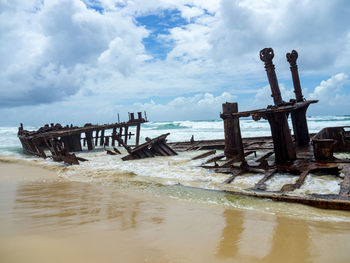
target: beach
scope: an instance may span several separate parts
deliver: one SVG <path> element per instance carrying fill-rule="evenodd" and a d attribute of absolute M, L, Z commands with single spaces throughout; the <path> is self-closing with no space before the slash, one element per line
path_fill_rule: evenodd
<path fill-rule="evenodd" d="M 225 193 L 221 190 L 242 190 L 253 186 L 262 176 L 258 174 L 247 174 L 237 177 L 232 184 L 222 184 L 231 175 L 216 173 L 199 167 L 205 159 L 192 161 L 192 158 L 206 151 L 179 152 L 176 156 L 158 157 L 124 162 L 121 158 L 127 154 L 125 149 L 118 147 L 122 155 L 107 155 L 103 148 L 75 153 L 80 157 L 89 160 L 78 165 L 67 165 L 48 159 L 39 158 L 24 153 L 17 137 L 17 127 L 0 127 L 0 261 L 8 263 L 49 262 L 348 262 L 350 243 L 350 213 L 345 211 L 324 210 L 298 204 L 276 202 L 266 199 L 258 199 Z M 196 139 L 210 139 L 223 137 L 222 121 L 179 121 L 175 122 L 151 122 L 142 125 L 141 142 L 147 136 L 151 138 L 170 131 L 169 141 L 188 140 L 193 133 Z M 310 174 L 304 186 L 293 193 L 300 195 L 319 192 L 338 193 L 340 179 L 330 176 L 314 176 Z M 311 132 L 331 125 L 350 125 L 350 116 L 335 116 L 331 117 L 309 117 Z M 269 130 L 267 122 L 254 123 L 249 120 L 242 120 L 244 136 L 269 135 Z M 270 191 L 277 190 L 286 183 L 294 182 L 296 177 L 286 174 L 280 174 L 266 184 Z M 346 152 L 341 158 L 350 158 Z"/>
<path fill-rule="evenodd" d="M 320 217 L 309 218 L 305 216 L 292 217 L 278 211 L 278 206 L 283 211 L 284 204 L 270 207 L 275 211 L 268 212 L 179 199 L 132 189 L 125 191 L 107 184 L 74 181 L 58 176 L 55 171 L 35 165 L 0 162 L 1 176 L 0 190 L 1 198 L 1 214 L 0 257 L 2 262 L 283 262 L 348 262 L 348 252 L 350 241 L 350 216 L 347 212 L 333 211 L 324 211 L 299 205 L 286 205 L 293 208 L 320 214 Z M 321 215 L 328 215 L 328 218 L 321 219 Z M 260 205 L 270 202 L 264 201 Z"/>

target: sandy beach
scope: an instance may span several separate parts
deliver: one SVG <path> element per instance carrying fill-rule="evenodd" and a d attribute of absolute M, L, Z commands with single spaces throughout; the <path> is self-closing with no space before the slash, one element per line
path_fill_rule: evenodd
<path fill-rule="evenodd" d="M 108 185 L 84 182 L 75 182 L 59 177 L 55 172 L 36 166 L 1 162 L 0 193 L 1 198 L 0 255 L 1 262 L 174 262 L 348 262 L 348 250 L 350 246 L 350 222 L 322 221 L 297 218 L 245 209 L 226 208 L 222 206 L 185 201 L 138 191 L 122 191 Z"/>

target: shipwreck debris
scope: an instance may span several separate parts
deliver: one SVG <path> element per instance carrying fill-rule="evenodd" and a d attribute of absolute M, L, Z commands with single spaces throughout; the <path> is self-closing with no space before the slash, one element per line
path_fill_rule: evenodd
<path fill-rule="evenodd" d="M 64 161 L 70 164 L 79 164 L 79 158 L 69 152 L 78 152 L 83 150 L 83 147 L 87 146 L 87 150 L 92 150 L 97 146 L 109 146 L 111 141 L 111 146 L 113 146 L 116 153 L 120 154 L 120 152 L 114 147 L 117 140 L 120 145 L 120 138 L 123 138 L 123 144 L 127 145 L 128 140 L 134 135 L 136 136 L 135 141 L 137 146 L 139 145 L 140 131 L 141 124 L 148 121 L 142 117 L 142 112 L 138 112 L 138 118 L 136 119 L 133 113 L 129 113 L 129 120 L 126 122 L 119 122 L 110 124 L 96 125 L 88 123 L 81 127 L 70 125 L 63 127 L 60 123 L 48 125 L 47 124 L 35 131 L 28 131 L 23 129 L 23 125 L 21 122 L 18 132 L 18 137 L 25 152 L 39 157 L 46 158 L 48 157 L 44 150 L 49 149 L 51 156 L 54 161 Z M 136 127 L 136 134 L 129 133 L 129 127 Z M 111 135 L 107 135 L 107 131 L 111 131 Z"/>
<path fill-rule="evenodd" d="M 206 158 L 200 167 L 211 170 L 215 172 L 228 174 L 228 178 L 223 183 L 223 191 L 227 193 L 304 204 L 327 209 L 350 210 L 350 159 L 344 159 L 336 158 L 334 153 L 345 152 L 350 152 L 350 126 L 324 128 L 316 134 L 309 133 L 306 115 L 307 110 L 310 105 L 319 102 L 315 100 L 306 100 L 302 93 L 297 64 L 298 53 L 294 50 L 286 55 L 290 68 L 293 82 L 295 97 L 287 102 L 283 100 L 280 90 L 273 62 L 274 52 L 272 48 L 265 48 L 260 51 L 260 58 L 263 62 L 271 90 L 274 105 L 268 105 L 266 108 L 239 112 L 237 103 L 223 103 L 220 116 L 223 120 L 225 140 L 194 140 L 193 134 L 190 141 L 167 143 L 166 139 L 169 133 L 161 135 L 153 139 L 147 138 L 145 143 L 140 144 L 140 125 L 148 120 L 139 112 L 136 119 L 134 113 L 129 113 L 129 122 L 120 122 L 118 113 L 118 122 L 113 124 L 96 125 L 88 124 L 82 127 L 48 124 L 35 131 L 26 131 L 21 124 L 17 133 L 25 152 L 44 158 L 50 157 L 45 150 L 49 150 L 54 161 L 62 161 L 69 164 L 78 164 L 83 159 L 70 152 L 80 151 L 86 146 L 88 150 L 92 150 L 97 146 L 112 146 L 114 151 L 106 149 L 107 154 L 115 155 L 121 152 L 115 147 L 117 143 L 125 148 L 128 154 L 122 158 L 123 161 L 147 158 L 158 156 L 174 156 L 180 151 L 188 151 L 209 150 L 191 159 L 196 160 Z M 335 194 L 308 193 L 301 196 L 294 192 L 302 188 L 309 175 L 319 172 L 323 172 L 341 178 L 339 192 Z M 239 119 L 243 117 L 251 117 L 255 122 L 264 119 L 268 121 L 272 136 L 249 138 L 242 138 Z M 238 176 L 243 176 L 248 173 L 256 173 L 260 175 L 252 187 L 240 191 L 230 187 Z M 293 183 L 286 183 L 277 190 L 268 190 L 269 181 L 284 173 L 293 176 Z M 129 145 L 128 140 L 136 135 L 135 145 Z M 287 120 L 291 115 L 293 135 Z M 136 127 L 135 135 L 129 131 L 132 126 Z M 223 150 L 224 153 L 215 154 L 217 150 Z M 106 131 L 111 130 L 110 136 Z"/>
<path fill-rule="evenodd" d="M 123 145 L 126 149 L 128 152 L 130 154 L 122 158 L 123 161 L 130 160 L 147 158 L 157 156 L 170 156 L 177 155 L 177 154 L 166 142 L 166 137 L 170 134 L 168 133 L 159 136 L 153 139 L 147 138 L 146 137 L 146 142 L 132 149 Z"/>

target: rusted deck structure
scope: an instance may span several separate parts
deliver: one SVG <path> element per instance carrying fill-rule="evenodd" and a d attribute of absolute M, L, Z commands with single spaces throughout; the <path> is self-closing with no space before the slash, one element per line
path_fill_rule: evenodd
<path fill-rule="evenodd" d="M 78 158 L 68 152 L 78 152 L 83 150 L 83 146 L 87 146 L 87 150 L 93 150 L 97 146 L 115 146 L 117 142 L 120 146 L 122 142 L 124 145 L 128 145 L 128 140 L 134 135 L 136 136 L 135 141 L 136 146 L 139 146 L 141 124 L 148 121 L 142 116 L 142 112 L 138 112 L 138 116 L 136 119 L 134 113 L 129 113 L 129 120 L 126 122 L 121 122 L 109 124 L 98 125 L 86 124 L 82 127 L 72 126 L 74 125 L 63 127 L 59 124 L 54 125 L 52 122 L 51 126 L 47 124 L 36 131 L 28 131 L 23 129 L 23 125 L 21 124 L 18 131 L 18 137 L 20 140 L 23 148 L 26 152 L 43 158 L 47 157 L 44 149 L 48 148 L 54 161 L 63 161 L 70 164 L 78 164 L 79 158 Z M 132 127 L 136 127 L 136 134 L 132 133 L 128 130 Z M 107 134 L 108 130 L 110 134 Z"/>
<path fill-rule="evenodd" d="M 172 145 L 177 149 L 186 150 L 212 148 L 222 149 L 224 145 L 224 154 L 215 156 L 203 163 L 202 168 L 212 169 L 216 172 L 230 173 L 231 177 L 222 183 L 233 184 L 237 176 L 252 172 L 264 175 L 260 181 L 256 183 L 254 187 L 242 191 L 230 190 L 224 190 L 230 193 L 289 202 L 293 202 L 311 205 L 319 208 L 350 210 L 350 159 L 338 159 L 334 157 L 333 152 L 350 152 L 350 131 L 346 131 L 346 127 L 332 127 L 326 128 L 314 135 L 310 136 L 307 125 L 306 112 L 310 105 L 319 101 L 315 100 L 305 100 L 302 93 L 296 61 L 299 54 L 294 50 L 286 55 L 291 70 L 294 88 L 295 98 L 287 102 L 283 101 L 280 91 L 273 63 L 274 51 L 270 48 L 266 48 L 260 51 L 260 58 L 264 63 L 271 89 L 274 105 L 262 109 L 239 112 L 237 103 L 226 103 L 222 105 L 223 112 L 220 116 L 224 121 L 225 140 L 195 142 L 193 141 L 186 145 L 178 143 Z M 338 194 L 310 194 L 306 196 L 298 196 L 293 191 L 301 187 L 310 173 L 322 173 L 331 175 L 341 178 L 340 190 Z M 246 139 L 242 139 L 239 121 L 240 117 L 250 117 L 254 120 L 266 119 L 269 123 L 272 137 L 266 137 Z M 297 177 L 295 184 L 284 184 L 279 191 L 266 191 L 266 182 L 279 173 L 287 173 Z M 291 135 L 287 119 L 290 114 L 292 121 L 294 136 Z M 255 154 L 255 158 L 247 160 L 247 156 Z M 221 160 L 221 164 L 217 163 Z"/>

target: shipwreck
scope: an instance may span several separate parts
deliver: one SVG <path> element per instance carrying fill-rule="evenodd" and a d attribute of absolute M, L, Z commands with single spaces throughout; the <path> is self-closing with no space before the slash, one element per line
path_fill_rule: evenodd
<path fill-rule="evenodd" d="M 266 48 L 260 51 L 260 58 L 264 63 L 271 91 L 274 104 L 261 109 L 239 112 L 237 103 L 223 103 L 220 116 L 223 121 L 225 140 L 207 140 L 195 141 L 193 135 L 190 141 L 168 143 L 166 137 L 170 134 L 164 134 L 152 139 L 147 137 L 145 142 L 140 145 L 140 134 L 141 124 L 147 122 L 147 118 L 139 111 L 136 119 L 133 112 L 129 114 L 129 121 L 110 124 L 98 125 L 86 124 L 82 127 L 68 126 L 63 127 L 59 124 L 46 125 L 35 131 L 24 130 L 22 123 L 19 128 L 18 135 L 24 150 L 29 153 L 44 158 L 50 157 L 55 161 L 62 161 L 68 164 L 78 164 L 86 159 L 77 157 L 74 152 L 82 151 L 83 147 L 87 146 L 87 150 L 92 150 L 96 146 L 112 146 L 114 151 L 106 149 L 107 154 L 115 155 L 120 153 L 116 146 L 121 146 L 125 148 L 128 154 L 122 157 L 123 161 L 162 156 L 171 156 L 183 151 L 209 150 L 192 159 L 201 159 L 206 158 L 200 167 L 219 173 L 224 173 L 230 175 L 222 184 L 234 184 L 236 177 L 248 173 L 256 173 L 264 175 L 253 187 L 241 191 L 235 190 L 223 190 L 227 193 L 309 205 L 320 208 L 329 209 L 350 210 L 350 159 L 340 159 L 335 157 L 334 153 L 345 152 L 350 152 L 350 126 L 325 128 L 315 134 L 309 134 L 306 114 L 308 107 L 319 101 L 305 99 L 302 93 L 297 64 L 298 53 L 294 50 L 286 55 L 290 68 L 293 82 L 295 97 L 286 102 L 282 98 L 273 62 L 274 52 L 272 48 Z M 293 192 L 301 187 L 310 173 L 324 173 L 341 179 L 340 190 L 338 194 L 309 194 L 301 196 Z M 268 121 L 271 131 L 271 136 L 250 138 L 242 138 L 239 119 L 243 117 L 250 117 L 256 121 L 263 119 Z M 283 185 L 278 191 L 269 191 L 266 187 L 267 182 L 282 173 L 290 174 L 296 177 L 295 183 Z M 135 145 L 128 145 L 128 139 L 135 135 L 135 141 Z M 288 123 L 288 116 L 291 116 L 293 136 Z M 129 127 L 137 127 L 134 135 L 129 131 Z M 216 154 L 216 150 L 224 150 L 223 154 Z M 52 156 L 47 156 L 46 149 L 50 152 Z"/>

